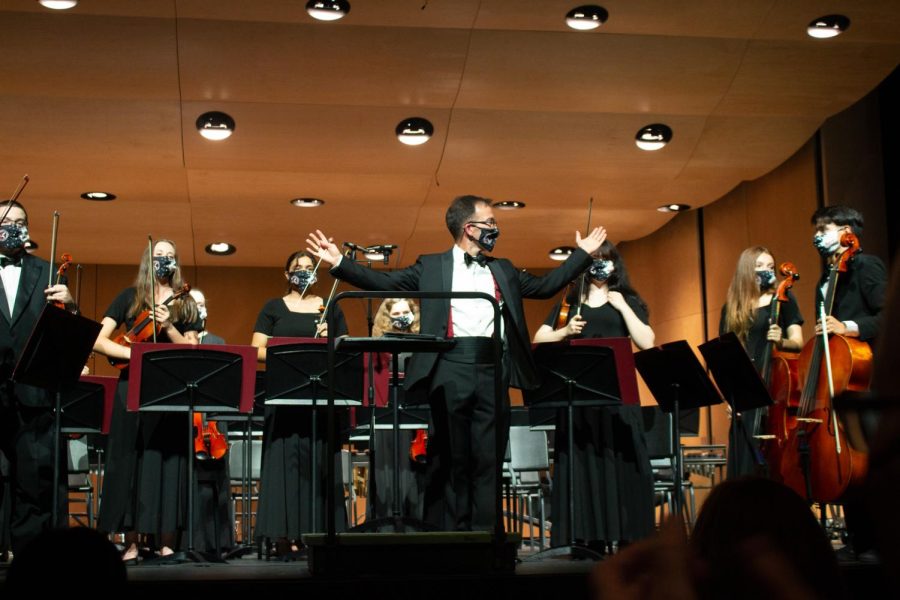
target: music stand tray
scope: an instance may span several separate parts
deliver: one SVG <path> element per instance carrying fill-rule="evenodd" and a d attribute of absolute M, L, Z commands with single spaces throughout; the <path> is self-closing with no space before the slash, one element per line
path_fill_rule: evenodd
<path fill-rule="evenodd" d="M 17 383 L 30 385 L 47 390 L 55 396 L 52 504 L 51 525 L 57 527 L 58 515 L 61 444 L 60 440 L 62 421 L 62 391 L 67 386 L 76 384 L 93 348 L 94 343 L 102 327 L 99 323 L 48 304 L 44 307 L 14 368 L 11 379 Z"/>
<path fill-rule="evenodd" d="M 536 345 L 533 352 L 541 384 L 537 390 L 523 390 L 523 400 L 529 411 L 535 410 L 565 408 L 568 433 L 568 514 L 567 518 L 568 544 L 549 548 L 532 556 L 530 560 L 564 556 L 599 560 L 602 556 L 584 546 L 576 543 L 574 532 L 575 491 L 574 486 L 574 407 L 600 407 L 639 403 L 633 364 L 631 341 L 627 338 L 592 338 Z"/>
<path fill-rule="evenodd" d="M 682 491 L 683 465 L 680 436 L 680 412 L 682 408 L 695 409 L 721 403 L 722 399 L 686 340 L 679 340 L 641 351 L 634 355 L 636 367 L 662 410 L 672 414 L 672 437 L 674 448 L 675 463 L 673 466 L 674 510 L 680 517 L 682 508 Z"/>
<path fill-rule="evenodd" d="M 206 562 L 217 559 L 195 552 L 193 536 L 194 520 L 193 494 L 194 490 L 193 413 L 210 411 L 250 413 L 252 408 L 257 352 L 253 346 L 169 344 L 141 344 L 132 346 L 128 395 L 128 409 L 134 411 L 185 412 L 187 421 L 186 437 L 187 455 L 187 551 L 173 554 L 159 561 L 165 563 L 192 562 Z"/>

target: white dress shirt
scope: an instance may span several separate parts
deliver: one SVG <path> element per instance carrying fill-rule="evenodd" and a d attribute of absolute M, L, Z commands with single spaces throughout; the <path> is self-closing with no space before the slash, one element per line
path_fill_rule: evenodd
<path fill-rule="evenodd" d="M 10 316 L 12 315 L 18 290 L 22 269 L 21 265 L 6 265 L 0 269 L 0 276 L 7 299 Z"/>
<path fill-rule="evenodd" d="M 485 300 L 475 299 L 451 299 L 451 317 L 454 337 L 467 337 L 474 336 L 491 337 L 493 333 L 494 314 L 492 305 Z M 464 259 L 465 252 L 456 244 L 452 249 L 453 261 L 453 270 L 451 291 L 456 292 L 481 292 L 494 297 L 496 292 L 494 277 L 487 266 L 481 266 L 474 262 L 467 266 Z M 503 324 L 501 319 L 501 337 L 503 334 Z"/>

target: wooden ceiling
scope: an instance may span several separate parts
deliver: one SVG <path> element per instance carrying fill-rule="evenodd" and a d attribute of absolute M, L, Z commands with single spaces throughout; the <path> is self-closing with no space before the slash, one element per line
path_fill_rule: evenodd
<path fill-rule="evenodd" d="M 69 11 L 49 11 L 33 0 L 0 0 L 0 185 L 11 192 L 25 172 L 32 180 L 21 200 L 29 207 L 32 234 L 47 257 L 52 210 L 61 212 L 60 246 L 84 263 L 135 263 L 148 234 L 178 240 L 184 263 L 232 266 L 278 265 L 317 226 L 339 240 L 400 245 L 394 265 L 410 264 L 419 253 L 445 249 L 450 241 L 442 220 L 449 199 L 464 192 L 527 203 L 525 210 L 498 213 L 503 233 L 496 252 L 529 267 L 549 266 L 548 249 L 573 242 L 574 231 L 585 226 L 587 198 L 595 198 L 594 222 L 606 225 L 614 242 L 649 235 L 671 218 L 655 209 L 664 203 L 709 204 L 742 181 L 765 174 L 795 152 L 826 119 L 871 91 L 900 61 L 900 4 L 894 0 L 643 0 L 603 0 L 610 20 L 598 30 L 582 33 L 565 27 L 564 16 L 579 0 L 352 0 L 349 16 L 332 24 L 315 21 L 305 13 L 305 0 L 83 0 Z M 212 143 L 196 134 L 195 118 L 210 109 L 226 112 L 237 121 L 233 137 Z M 430 119 L 436 134 L 423 146 L 405 147 L 394 137 L 395 124 L 412 115 Z M 674 129 L 673 141 L 660 152 L 643 152 L 632 143 L 638 128 L 659 121 Z M 843 13 L 853 22 L 845 34 L 829 40 L 810 39 L 804 30 L 813 17 Z M 239 250 L 227 258 L 208 256 L 202 248 L 214 241 L 230 241 Z M 91 189 L 116 193 L 114 202 L 86 202 L 78 195 Z M 325 207 L 297 209 L 288 200 L 304 196 L 324 198 Z"/>

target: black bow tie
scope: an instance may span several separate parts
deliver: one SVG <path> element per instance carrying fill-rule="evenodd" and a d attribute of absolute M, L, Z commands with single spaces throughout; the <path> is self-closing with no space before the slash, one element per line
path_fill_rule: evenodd
<path fill-rule="evenodd" d="M 464 260 L 466 267 L 470 266 L 473 262 L 483 267 L 485 267 L 488 260 L 487 256 L 481 253 L 476 254 L 475 257 L 465 252 L 464 256 Z"/>
<path fill-rule="evenodd" d="M 22 255 L 16 256 L 0 256 L 0 269 L 9 265 L 22 267 Z"/>

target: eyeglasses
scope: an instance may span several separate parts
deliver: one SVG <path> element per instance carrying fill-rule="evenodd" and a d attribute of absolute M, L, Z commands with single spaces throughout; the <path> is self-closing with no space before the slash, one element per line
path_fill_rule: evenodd
<path fill-rule="evenodd" d="M 488 219 L 490 220 L 482 221 L 470 221 L 465 224 L 481 224 L 486 225 L 493 228 L 497 226 L 497 223 L 495 219 Z"/>
<path fill-rule="evenodd" d="M 5 219 L 2 221 L 2 225 L 9 225 L 14 224 L 20 227 L 24 227 L 27 226 L 27 220 L 22 219 L 16 220 L 11 220 Z"/>

